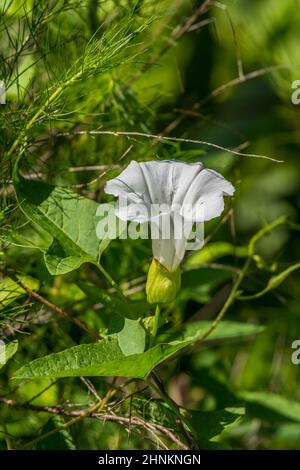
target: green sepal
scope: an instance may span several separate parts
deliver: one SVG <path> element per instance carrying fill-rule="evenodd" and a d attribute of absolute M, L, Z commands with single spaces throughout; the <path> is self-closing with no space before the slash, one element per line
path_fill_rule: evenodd
<path fill-rule="evenodd" d="M 159 261 L 154 258 L 153 259 L 149 269 L 148 274 L 146 286 L 146 290 L 147 298 L 148 302 L 152 304 L 161 303 L 170 303 L 175 299 L 180 288 L 181 282 L 181 275 L 179 267 L 174 271 L 170 271 L 163 266 Z"/>

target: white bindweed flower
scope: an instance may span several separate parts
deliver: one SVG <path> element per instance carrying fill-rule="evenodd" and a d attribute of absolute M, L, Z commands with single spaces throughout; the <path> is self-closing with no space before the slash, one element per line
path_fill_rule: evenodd
<path fill-rule="evenodd" d="M 202 163 L 184 163 L 176 161 L 151 161 L 139 163 L 133 160 L 120 175 L 106 183 L 105 192 L 119 198 L 116 214 L 121 220 L 133 221 L 139 223 L 150 223 L 151 227 L 152 249 L 155 261 L 150 270 L 153 280 L 159 269 L 159 275 L 164 275 L 161 270 L 165 270 L 165 274 L 176 273 L 183 258 L 189 241 L 194 234 L 194 226 L 219 216 L 224 208 L 223 195 L 233 195 L 234 187 L 217 172 L 203 167 Z M 196 247 L 202 246 L 202 240 L 196 237 Z M 178 278 L 176 284 L 178 289 Z"/>

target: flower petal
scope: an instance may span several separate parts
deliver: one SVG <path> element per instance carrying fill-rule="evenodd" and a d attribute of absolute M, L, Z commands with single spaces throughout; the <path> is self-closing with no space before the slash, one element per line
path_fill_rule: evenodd
<path fill-rule="evenodd" d="M 166 268 L 170 271 L 175 271 L 178 267 L 184 257 L 186 248 L 187 240 L 185 239 L 152 239 L 152 248 L 153 256 Z"/>
<path fill-rule="evenodd" d="M 190 164 L 169 160 L 157 161 L 140 162 L 132 161 L 124 171 L 117 177 L 107 182 L 104 191 L 118 197 L 126 195 L 130 200 L 136 202 L 137 198 L 142 201 L 148 206 L 150 204 L 168 204 L 170 207 L 176 194 L 176 203 L 180 204 L 192 182 L 203 168 L 202 163 L 194 163 Z"/>
<path fill-rule="evenodd" d="M 123 220 L 130 220 L 138 222 L 150 220 L 151 214 L 151 204 L 160 204 L 164 203 L 170 205 L 172 192 L 171 180 L 172 174 L 172 167 L 171 162 L 166 161 L 162 162 L 151 161 L 143 163 L 139 163 L 132 161 L 124 171 L 117 177 L 107 182 L 104 189 L 106 193 L 119 197 L 119 202 L 122 202 L 117 209 L 116 214 Z M 137 214 L 137 204 L 141 207 L 143 204 L 148 210 L 148 215 L 147 219 Z M 127 203 L 127 213 L 124 207 Z"/>
<path fill-rule="evenodd" d="M 193 225 L 192 221 L 187 221 L 177 212 L 175 213 L 171 213 L 170 222 L 169 224 L 167 223 L 168 215 L 163 214 L 156 220 L 157 228 L 157 236 L 153 236 L 153 232 L 151 232 L 152 244 L 152 251 L 155 258 L 165 267 L 170 271 L 175 271 L 178 267 L 184 257 L 188 241 Z M 152 231 L 153 224 L 151 228 Z"/>
<path fill-rule="evenodd" d="M 232 184 L 215 171 L 208 169 L 203 169 L 195 178 L 192 182 L 181 204 L 182 208 L 181 213 L 188 207 L 193 208 L 189 215 L 184 216 L 188 219 L 200 222 L 203 221 L 207 221 L 219 216 L 224 209 L 224 204 L 223 195 L 233 195 L 235 190 Z M 196 209 L 199 208 L 198 214 L 196 214 Z M 175 203 L 176 198 L 174 200 Z"/>

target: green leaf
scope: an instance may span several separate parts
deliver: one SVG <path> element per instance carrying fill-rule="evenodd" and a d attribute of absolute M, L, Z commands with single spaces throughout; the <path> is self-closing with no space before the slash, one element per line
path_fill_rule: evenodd
<path fill-rule="evenodd" d="M 133 397 L 132 402 L 132 406 L 135 411 L 145 420 L 149 422 L 157 423 L 168 427 L 172 429 L 177 428 L 177 417 L 174 412 L 165 401 L 161 399 L 153 398 Z"/>
<path fill-rule="evenodd" d="M 263 331 L 265 327 L 252 324 L 248 324 L 223 320 L 205 341 L 216 340 L 227 340 L 239 338 L 245 336 L 249 336 L 257 334 Z M 187 323 L 181 327 L 180 331 L 168 337 L 168 341 L 175 342 L 181 342 L 188 341 L 191 343 L 198 340 L 206 330 L 210 328 L 213 322 L 207 321 L 199 321 L 195 322 Z"/>
<path fill-rule="evenodd" d="M 213 323 L 206 320 L 189 324 L 179 335 L 175 335 L 169 343 L 161 343 L 142 353 L 126 356 L 122 351 L 118 343 L 117 338 L 113 337 L 103 340 L 97 343 L 80 345 L 68 349 L 33 361 L 29 364 L 22 367 L 17 373 L 16 378 L 22 378 L 41 377 L 48 376 L 52 377 L 87 376 L 116 376 L 142 378 L 146 378 L 155 367 L 184 347 L 196 341 Z M 261 331 L 261 327 L 245 324 L 241 324 L 233 322 L 223 321 L 218 326 L 211 334 L 209 339 L 219 339 L 239 337 Z"/>
<path fill-rule="evenodd" d="M 268 421 L 291 421 L 300 423 L 300 403 L 275 394 L 264 392 L 242 392 L 238 396 L 246 402 L 246 410 L 250 415 L 255 416 Z"/>
<path fill-rule="evenodd" d="M 4 344 L 4 342 L 0 341 L 0 369 L 12 358 L 17 351 L 18 349 L 18 342 L 19 341 L 15 340 L 7 344 Z"/>
<path fill-rule="evenodd" d="M 229 408 L 225 409 L 205 412 L 201 411 L 189 411 L 189 421 L 191 424 L 195 433 L 198 443 L 201 449 L 207 449 L 216 448 L 214 441 L 218 436 L 219 437 L 224 430 L 238 421 L 245 414 L 245 410 L 240 408 Z"/>
<path fill-rule="evenodd" d="M 215 403 L 216 409 L 224 409 L 230 407 L 236 406 L 240 401 L 237 397 L 234 389 L 228 379 L 224 370 L 221 372 L 219 368 L 217 367 L 215 362 L 202 365 L 201 362 L 201 358 L 199 354 L 192 363 L 192 374 L 194 378 L 195 385 L 205 390 L 208 395 L 213 397 Z M 211 357 L 216 355 L 207 354 Z M 199 360 L 200 364 L 197 364 Z"/>
<path fill-rule="evenodd" d="M 50 274 L 64 274 L 77 268 L 85 262 L 96 262 L 103 249 L 108 245 L 109 240 L 98 240 L 96 232 L 96 228 L 99 218 L 96 214 L 99 204 L 81 196 L 74 191 L 68 188 L 52 186 L 42 182 L 25 179 L 14 171 L 14 185 L 20 206 L 27 217 L 53 236 L 54 241 L 45 254 L 45 261 Z"/>
<path fill-rule="evenodd" d="M 145 378 L 155 365 L 171 351 L 169 345 L 160 345 L 157 347 L 138 355 L 125 356 L 120 349 L 117 338 L 111 338 L 92 344 L 86 344 L 73 347 L 61 352 L 57 353 L 38 359 L 23 367 L 17 373 L 16 378 L 24 378 L 49 376 L 52 377 L 60 377 L 79 376 L 83 375 L 90 376 L 121 376 L 128 377 Z"/>
<path fill-rule="evenodd" d="M 268 282 L 267 286 L 262 290 L 256 293 L 256 294 L 244 296 L 242 295 L 238 296 L 239 299 L 244 300 L 248 300 L 258 298 L 264 295 L 270 291 L 276 289 L 291 273 L 300 268 L 300 262 L 297 263 L 290 266 L 285 270 L 278 274 L 271 277 Z"/>
<path fill-rule="evenodd" d="M 190 270 L 195 268 L 204 264 L 210 263 L 220 258 L 225 256 L 246 257 L 248 253 L 248 248 L 243 246 L 237 247 L 227 242 L 213 242 L 215 243 L 210 243 L 206 246 L 205 246 L 200 250 L 195 252 L 186 258 L 184 265 L 185 269 Z"/>
<path fill-rule="evenodd" d="M 52 243 L 48 249 L 44 254 L 44 260 L 49 272 L 53 275 L 64 274 L 77 269 L 85 262 L 87 262 L 91 259 L 87 256 L 69 256 L 68 254 L 58 242 L 55 238 Z"/>
<path fill-rule="evenodd" d="M 8 277 L 6 277 L 0 281 L 0 308 L 4 308 L 15 300 L 19 297 L 25 294 L 27 292 L 12 279 Z M 39 281 L 29 276 L 25 275 L 19 275 L 18 278 L 23 284 L 31 289 L 35 290 L 39 290 Z"/>
<path fill-rule="evenodd" d="M 36 60 L 33 55 L 25 55 L 22 59 L 21 57 L 18 69 L 18 80 L 14 80 L 12 84 L 8 88 L 6 92 L 7 98 L 11 102 L 14 100 L 18 100 L 23 99 L 30 82 L 34 76 L 36 67 Z"/>
<path fill-rule="evenodd" d="M 232 278 L 232 273 L 229 272 L 222 269 L 214 269 L 202 267 L 203 268 L 189 270 L 182 273 L 182 281 L 181 285 L 180 298 L 187 301 L 194 300 L 200 303 L 207 303 L 210 301 L 212 292 L 219 286 Z"/>
<path fill-rule="evenodd" d="M 139 320 L 134 320 L 125 318 L 124 326 L 122 330 L 117 334 L 120 349 L 125 356 L 143 353 L 145 349 L 145 344 L 146 334 L 145 330 L 141 324 Z"/>

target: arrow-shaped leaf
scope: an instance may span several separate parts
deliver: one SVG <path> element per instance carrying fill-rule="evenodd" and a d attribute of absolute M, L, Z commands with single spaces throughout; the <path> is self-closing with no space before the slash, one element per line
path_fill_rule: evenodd
<path fill-rule="evenodd" d="M 143 353 L 137 354 L 125 355 L 120 348 L 117 338 L 110 338 L 97 343 L 80 345 L 68 349 L 33 361 L 29 364 L 22 367 L 17 373 L 16 378 L 27 378 L 48 376 L 53 377 L 84 376 L 116 376 L 142 378 L 146 378 L 155 367 L 184 347 L 194 342 L 211 326 L 212 322 L 206 321 L 191 323 L 187 331 L 179 335 L 174 337 L 172 341 L 158 344 Z M 210 335 L 208 339 L 222 339 L 246 336 L 260 332 L 261 328 L 259 326 L 227 321 L 223 321 L 218 326 Z"/>

